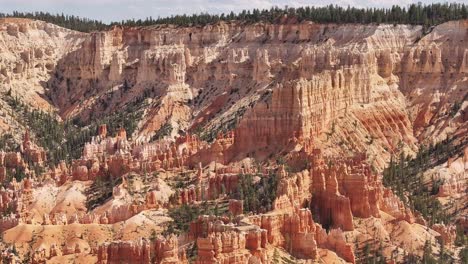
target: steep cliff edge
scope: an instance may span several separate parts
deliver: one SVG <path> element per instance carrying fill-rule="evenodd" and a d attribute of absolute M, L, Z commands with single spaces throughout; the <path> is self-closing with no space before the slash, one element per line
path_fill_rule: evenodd
<path fill-rule="evenodd" d="M 35 21 L 27 19 L 3 18 L 0 21 L 0 92 L 2 95 L 0 98 L 1 113 L 0 122 L 0 132 L 5 133 L 11 133 L 15 136 L 19 136 L 18 132 L 23 129 L 23 125 L 19 123 L 11 108 L 6 102 L 7 98 L 6 94 L 16 97 L 22 102 L 34 108 L 40 109 L 44 111 L 51 111 L 55 110 L 55 105 L 49 101 L 45 93 L 48 89 L 47 82 L 54 73 L 57 62 L 67 54 L 77 48 L 86 35 L 82 33 L 76 32 L 40 21 Z"/>
<path fill-rule="evenodd" d="M 49 94 L 63 117 L 79 116 L 83 121 L 110 113 L 136 101 L 148 100 L 149 104 L 135 136 L 148 138 L 162 127 L 169 125 L 173 136 L 180 130 L 198 132 L 205 139 L 214 139 L 218 133 L 234 129 L 237 138 L 231 159 L 252 155 L 264 158 L 279 150 L 288 149 L 290 140 L 296 137 L 311 138 L 318 145 L 327 147 L 330 155 L 365 150 L 377 168 L 382 168 L 391 153 L 403 151 L 411 154 L 424 139 L 431 138 L 437 141 L 455 133 L 466 121 L 465 107 L 467 76 L 467 21 L 455 21 L 438 26 L 424 37 L 421 26 L 389 25 L 321 25 L 310 23 L 280 25 L 260 24 L 221 23 L 200 28 L 179 28 L 168 26 L 158 26 L 142 28 L 115 28 L 110 31 L 90 34 L 78 49 L 60 59 L 55 73 L 49 80 Z"/>
<path fill-rule="evenodd" d="M 415 135 L 423 142 L 427 144 L 437 142 L 445 138 L 458 134 L 463 135 L 467 130 L 467 120 L 468 81 L 467 77 L 468 71 L 468 20 L 449 22 L 435 27 L 431 33 L 425 36 L 408 50 L 402 59 L 400 89 L 407 99 L 410 118 L 414 125 Z"/>

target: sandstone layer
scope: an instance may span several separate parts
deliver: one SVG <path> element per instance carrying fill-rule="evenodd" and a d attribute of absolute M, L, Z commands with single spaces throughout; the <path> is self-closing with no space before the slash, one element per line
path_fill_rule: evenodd
<path fill-rule="evenodd" d="M 453 21 L 437 26 L 426 33 L 421 26 L 401 25 L 344 25 L 304 23 L 281 24 L 224 22 L 202 27 L 151 26 L 138 28 L 116 27 L 108 31 L 85 34 L 63 29 L 43 22 L 18 19 L 1 19 L 0 24 L 0 93 L 0 132 L 10 133 L 19 144 L 16 149 L 0 150 L 0 222 L 2 259 L 10 262 L 53 263 L 271 263 L 280 258 L 301 263 L 360 263 L 364 248 L 380 252 L 387 261 L 401 262 L 409 252 L 420 258 L 428 244 L 435 253 L 443 246 L 458 262 L 454 223 L 432 224 L 382 182 L 382 170 L 391 158 L 403 154 L 413 155 L 422 146 L 453 137 L 463 146 L 461 153 L 452 153 L 447 161 L 422 172 L 423 184 L 441 183 L 435 195 L 444 206 L 457 205 L 455 222 L 466 229 L 466 212 L 457 208 L 466 204 L 467 147 L 468 21 Z M 17 103 L 48 112 L 59 120 L 73 120 L 73 125 L 94 135 L 84 145 L 80 158 L 52 163 L 50 153 L 38 145 L 41 135 L 29 130 L 20 113 L 12 110 Z M 133 134 L 101 123 L 95 132 L 79 126 L 135 110 L 138 118 Z M 268 197 L 269 201 L 248 201 L 251 192 Z M 180 222 L 193 217 L 187 224 Z"/>

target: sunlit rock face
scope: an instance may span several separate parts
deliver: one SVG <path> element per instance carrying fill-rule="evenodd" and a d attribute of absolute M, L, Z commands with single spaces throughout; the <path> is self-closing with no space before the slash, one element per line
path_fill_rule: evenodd
<path fill-rule="evenodd" d="M 179 130 L 203 131 L 214 139 L 220 131 L 234 130 L 235 143 L 231 151 L 225 151 L 223 159 L 228 161 L 248 155 L 263 158 L 285 148 L 293 137 L 313 138 L 317 144 L 334 147 L 325 151 L 335 154 L 352 150 L 365 151 L 373 158 L 376 167 L 381 168 L 389 158 L 389 154 L 402 148 L 409 154 L 416 149 L 419 141 L 438 141 L 459 130 L 466 118 L 462 112 L 451 117 L 446 116 L 453 104 L 460 101 L 466 93 L 462 87 L 467 85 L 466 21 L 456 21 L 437 26 L 430 34 L 424 35 L 420 26 L 392 25 L 323 25 L 308 23 L 282 25 L 223 23 L 198 28 L 158 26 L 145 28 L 115 28 L 109 31 L 89 34 L 79 48 L 63 57 L 57 65 L 57 75 L 49 78 L 50 96 L 64 117 L 79 115 L 84 119 L 109 113 L 139 98 L 153 98 L 134 137 L 147 138 L 167 123 L 172 125 L 172 136 Z"/>
<path fill-rule="evenodd" d="M 5 90 L 11 88 L 14 94 L 24 95 L 26 102 L 45 110 L 56 107 L 64 119 L 79 115 L 83 121 L 111 113 L 135 101 L 150 98 L 149 103 L 141 106 L 146 109 L 134 136 L 146 140 L 167 123 L 172 126 L 169 136 L 174 136 L 180 131 L 203 131 L 214 139 L 219 132 L 233 130 L 236 140 L 232 151 L 228 151 L 222 159 L 230 160 L 248 155 L 263 158 L 285 148 L 293 137 L 313 138 L 316 143 L 328 147 L 326 151 L 335 154 L 352 150 L 365 151 L 373 158 L 376 167 L 382 168 L 391 153 L 402 147 L 409 154 L 416 149 L 419 142 L 431 143 L 442 140 L 448 135 L 460 133 L 459 129 L 466 119 L 464 99 L 467 82 L 466 21 L 449 22 L 436 27 L 425 36 L 420 26 L 394 25 L 323 25 L 311 23 L 276 25 L 265 24 L 243 25 L 236 23 L 220 23 L 198 28 L 162 26 L 139 28 L 124 28 L 116 27 L 109 31 L 86 34 L 63 29 L 43 22 L 20 19 L 2 19 L 2 56 L 0 80 Z M 21 125 L 5 119 L 4 129 Z M 455 102 L 462 104 L 458 112 L 449 114 Z M 53 106 L 45 99 L 44 92 L 52 99 Z"/>
<path fill-rule="evenodd" d="M 403 153 L 413 155 L 422 145 L 438 142 L 449 136 L 465 141 L 467 136 L 468 38 L 468 21 L 447 22 L 425 33 L 419 25 L 344 25 L 304 23 L 282 24 L 223 22 L 202 27 L 157 26 L 133 28 L 116 27 L 104 32 L 79 33 L 42 22 L 22 19 L 0 19 L 0 93 L 0 132 L 12 133 L 19 148 L 0 152 L 0 181 L 9 181 L 0 187 L 0 225 L 2 258 L 30 260 L 34 263 L 75 261 L 79 263 L 272 263 L 276 257 L 307 262 L 359 263 L 362 250 L 369 243 L 382 246 L 382 254 L 399 263 L 407 251 L 421 256 L 426 242 L 440 243 L 455 251 L 456 229 L 452 223 L 431 224 L 382 183 L 382 170 L 391 158 Z M 48 152 L 37 144 L 43 136 L 29 129 L 8 101 L 14 98 L 33 108 L 58 113 L 57 120 L 73 120 L 77 125 L 129 111 L 138 111 L 134 132 L 99 123 L 96 131 L 88 131 L 92 138 L 83 143 L 81 157 L 48 166 Z M 454 154 L 445 162 L 423 172 L 423 184 L 432 179 L 441 182 L 433 196 L 446 204 L 464 205 L 467 175 L 468 147 Z M 274 194 L 268 204 L 254 209 L 246 194 L 238 192 L 247 176 L 251 174 L 255 192 Z M 176 233 L 171 223 L 193 215 L 173 215 L 174 209 L 207 208 L 206 215 L 197 215 Z M 456 222 L 466 227 L 466 217 L 458 212 Z M 275 189 L 266 189 L 275 175 Z"/>

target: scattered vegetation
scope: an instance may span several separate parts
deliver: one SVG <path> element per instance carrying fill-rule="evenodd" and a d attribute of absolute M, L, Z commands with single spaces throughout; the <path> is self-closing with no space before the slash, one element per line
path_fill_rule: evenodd
<path fill-rule="evenodd" d="M 87 198 L 86 205 L 88 212 L 99 206 L 103 204 L 112 197 L 113 189 L 116 186 L 122 183 L 122 178 L 120 177 L 114 179 L 108 178 L 97 178 L 87 190 L 86 196 Z"/>
<path fill-rule="evenodd" d="M 329 138 L 333 136 L 336 131 L 336 126 L 335 122 L 333 122 L 331 127 L 330 132 L 325 132 L 327 136 L 327 140 L 329 140 Z"/>
<path fill-rule="evenodd" d="M 449 116 L 453 118 L 458 112 L 460 109 L 462 105 L 462 102 L 455 102 L 452 106 L 449 113 Z"/>
<path fill-rule="evenodd" d="M 459 252 L 458 256 L 461 262 L 459 263 L 468 263 L 468 237 L 467 233 L 465 229 L 462 225 L 457 225 L 456 234 L 455 245 L 458 247 L 462 247 Z"/>
<path fill-rule="evenodd" d="M 254 182 L 254 176 L 250 174 L 246 174 L 239 177 L 238 187 L 235 192 L 230 194 L 230 198 L 244 201 L 244 212 L 263 213 L 272 210 L 272 206 L 276 196 L 277 185 L 279 180 L 277 174 L 271 174 L 267 177 L 262 177 L 258 182 Z"/>
<path fill-rule="evenodd" d="M 186 254 L 187 258 L 189 262 L 190 263 L 194 263 L 197 258 L 198 254 L 198 249 L 196 241 L 192 242 L 192 247 L 187 247 Z"/>
<path fill-rule="evenodd" d="M 423 250 L 422 262 L 426 264 L 434 264 L 438 263 L 436 259 L 433 255 L 432 248 L 432 246 L 429 240 L 426 240 L 424 245 Z"/>
<path fill-rule="evenodd" d="M 168 122 L 161 126 L 161 127 L 158 131 L 157 130 L 152 138 L 152 141 L 157 140 L 159 140 L 165 137 L 165 136 L 169 136 L 173 128 L 171 124 Z"/>
<path fill-rule="evenodd" d="M 168 224 L 167 227 L 163 233 L 166 236 L 170 234 L 179 234 L 184 233 L 189 231 L 190 223 L 197 219 L 201 215 L 221 215 L 222 211 L 219 208 L 218 204 L 216 203 L 204 201 L 201 205 L 189 205 L 185 204 L 181 206 L 175 208 L 169 209 L 168 215 L 174 220 Z"/>
<path fill-rule="evenodd" d="M 281 263 L 288 264 L 297 264 L 298 262 L 291 254 L 289 257 L 283 256 L 281 258 Z"/>
<path fill-rule="evenodd" d="M 363 247 L 364 248 L 362 248 L 356 252 L 356 256 L 359 261 L 359 263 L 368 264 L 383 264 L 387 263 L 385 256 L 383 254 L 383 247 L 381 243 L 378 247 L 373 246 L 369 243 L 365 243 Z"/>
<path fill-rule="evenodd" d="M 279 260 L 280 256 L 277 248 L 275 248 L 272 259 L 272 263 L 275 264 L 279 264 Z"/>
<path fill-rule="evenodd" d="M 2 217 L 6 217 L 16 212 L 16 208 L 15 208 L 10 204 L 8 204 L 0 215 Z M 3 234 L 4 233 L 0 232 L 0 238 L 3 238 Z"/>
<path fill-rule="evenodd" d="M 92 137 L 96 135 L 97 128 L 102 124 L 106 124 L 109 135 L 115 134 L 121 127 L 126 128 L 127 134 L 131 135 L 135 130 L 141 116 L 141 112 L 136 103 L 129 105 L 121 111 L 116 111 L 102 118 L 91 121 L 89 125 L 85 126 L 78 117 L 70 121 L 60 122 L 53 113 L 49 113 L 30 108 L 22 102 L 19 98 L 11 96 L 7 96 L 6 101 L 21 118 L 18 119 L 36 136 L 37 143 L 45 149 L 48 155 L 49 164 L 54 165 L 63 160 L 71 162 L 71 160 L 80 158 L 85 143 L 90 141 Z M 0 138 L 0 148 L 3 141 Z"/>
<path fill-rule="evenodd" d="M 465 245 L 460 251 L 459 254 L 459 258 L 462 264 L 463 263 L 468 263 L 468 246 Z"/>
<path fill-rule="evenodd" d="M 357 23 L 366 24 L 373 23 L 404 24 L 423 25 L 427 27 L 439 24 L 447 21 L 468 18 L 468 8 L 465 4 L 453 3 L 436 4 L 424 5 L 420 4 L 412 4 L 407 7 L 401 7 L 395 4 L 390 8 L 367 8 L 343 7 L 336 5 L 331 5 L 320 7 L 309 6 L 296 8 L 285 6 L 284 8 L 274 7 L 267 9 L 262 9 L 244 10 L 238 13 L 231 12 L 228 14 L 209 14 L 205 13 L 188 15 L 178 15 L 162 18 L 155 19 L 150 16 L 143 20 L 139 19 L 124 20 L 107 24 L 101 21 L 60 14 L 52 14 L 45 12 L 19 12 L 15 11 L 10 14 L 6 14 L 0 13 L 0 17 L 18 17 L 43 20 L 67 28 L 79 31 L 88 32 L 107 29 L 114 25 L 133 26 L 146 26 L 162 24 L 173 24 L 179 26 L 201 26 L 214 23 L 221 21 L 230 21 L 234 20 L 249 23 L 253 23 L 262 21 L 273 23 L 282 23 L 286 17 L 295 21 L 311 21 L 319 23 Z"/>
<path fill-rule="evenodd" d="M 392 188 L 399 197 L 403 201 L 408 205 L 422 214 L 425 218 L 429 220 L 431 224 L 444 222 L 445 223 L 449 220 L 449 216 L 443 208 L 441 204 L 434 195 L 438 192 L 438 188 L 442 182 L 432 180 L 430 184 L 426 184 L 422 174 L 428 169 L 439 165 L 447 161 L 448 158 L 460 153 L 465 143 L 461 142 L 455 144 L 453 139 L 446 139 L 432 146 L 421 146 L 415 158 L 407 157 L 402 153 L 397 162 L 393 156 L 389 165 L 383 172 L 383 182 L 385 186 Z"/>
<path fill-rule="evenodd" d="M 169 181 L 168 180 L 168 185 L 175 189 L 182 189 L 187 187 L 193 184 L 196 184 L 197 180 L 195 177 L 191 177 L 192 172 L 186 171 L 184 172 L 182 172 L 175 176 Z M 177 196 L 178 198 L 178 195 L 174 195 Z"/>
<path fill-rule="evenodd" d="M 6 134 L 0 135 L 0 149 L 7 152 L 17 151 L 19 149 L 19 145 L 17 143 L 14 139 L 13 135 L 9 133 L 4 133 Z"/>
<path fill-rule="evenodd" d="M 10 182 L 14 177 L 18 183 L 19 182 L 26 177 L 25 169 L 22 167 L 16 167 L 18 168 L 11 169 L 7 169 L 6 172 L 6 177 L 5 181 L 8 182 Z"/>
<path fill-rule="evenodd" d="M 247 110 L 245 106 L 238 108 L 232 118 L 225 120 L 223 119 L 222 118 L 220 122 L 216 123 L 214 127 L 210 130 L 204 130 L 203 128 L 203 124 L 200 124 L 194 131 L 195 134 L 199 135 L 200 139 L 211 143 L 215 140 L 219 133 L 226 133 L 235 129 L 238 123 L 238 122 Z"/>

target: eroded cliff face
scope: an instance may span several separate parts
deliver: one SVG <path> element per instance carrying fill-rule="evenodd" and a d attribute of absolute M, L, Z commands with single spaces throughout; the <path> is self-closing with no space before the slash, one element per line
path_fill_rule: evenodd
<path fill-rule="evenodd" d="M 422 142 L 433 143 L 454 135 L 463 135 L 467 129 L 466 123 L 467 119 L 466 109 L 467 105 L 467 93 L 468 81 L 466 77 L 468 70 L 468 46 L 467 35 L 468 20 L 445 23 L 436 27 L 433 31 L 415 44 L 406 52 L 402 60 L 400 89 L 407 98 L 410 117 L 414 125 L 415 134 Z"/>
<path fill-rule="evenodd" d="M 393 153 L 412 153 L 421 145 L 454 136 L 463 144 L 467 134 L 468 21 L 447 22 L 424 35 L 420 26 L 390 25 L 320 25 L 308 23 L 282 25 L 225 23 L 194 28 L 163 26 L 140 28 L 115 28 L 109 31 L 81 34 L 36 21 L 22 20 L 1 20 L 1 43 L 0 78 L 6 96 L 9 89 L 25 103 L 35 108 L 56 110 L 62 119 L 79 118 L 83 123 L 132 108 L 142 110 L 137 128 L 131 136 L 122 128 L 114 135 L 107 134 L 107 125 L 101 125 L 93 138 L 85 144 L 81 158 L 47 168 L 47 154 L 26 132 L 19 151 L 0 152 L 0 180 L 12 179 L 0 189 L 0 229 L 4 237 L 0 246 L 8 259 L 31 257 L 33 264 L 47 261 L 93 263 L 137 262 L 142 263 L 187 263 L 188 256 L 197 263 L 268 263 L 276 258 L 274 252 L 279 250 L 281 257 L 311 261 L 320 260 L 331 263 L 359 262 L 358 252 L 370 241 L 374 247 L 380 245 L 386 257 L 401 261 L 406 251 L 421 255 L 427 240 L 435 247 L 437 238 L 452 251 L 456 227 L 450 224 L 429 226 L 423 217 L 412 211 L 390 189 L 383 186 L 380 171 Z M 437 195 L 442 203 L 464 204 L 468 151 L 466 147 L 463 157 L 456 153 L 446 162 L 424 172 L 424 180 L 435 179 L 443 182 Z M 269 205 L 244 215 L 245 201 L 231 197 L 247 174 L 253 176 L 254 185 L 277 174 L 276 194 Z M 168 211 L 185 206 L 215 206 L 223 207 L 223 216 L 200 216 L 189 224 L 189 231 L 178 236 L 168 235 L 171 218 Z M 12 129 L 16 116 L 6 104 L 0 119 Z M 12 174 L 23 170 L 26 176 L 17 181 Z"/>
<path fill-rule="evenodd" d="M 237 139 L 230 159 L 241 158 L 247 155 L 265 158 L 277 151 L 289 148 L 291 139 L 295 137 L 312 138 L 316 144 L 327 147 L 327 154 L 338 154 L 356 150 L 366 152 L 377 168 L 382 168 L 391 153 L 402 150 L 409 153 L 417 149 L 418 143 L 432 137 L 436 141 L 457 132 L 466 120 L 462 98 L 466 97 L 467 53 L 466 20 L 439 25 L 431 33 L 424 35 L 420 26 L 388 25 L 319 25 L 311 23 L 284 25 L 222 23 L 201 28 L 152 27 L 146 28 L 115 28 L 111 31 L 94 33 L 88 36 L 80 48 L 61 59 L 55 74 L 49 79 L 50 95 L 64 117 L 79 116 L 85 120 L 120 109 L 138 99 L 150 98 L 135 136 L 150 137 L 165 124 L 171 124 L 173 137 L 180 130 L 202 131 L 203 138 L 214 138 L 221 131 L 234 130 Z M 452 114 L 448 113 L 457 102 L 463 104 Z"/>
<path fill-rule="evenodd" d="M 326 262 L 358 262 L 357 253 L 368 243 L 381 245 L 385 257 L 400 261 L 407 249 L 421 254 L 426 241 L 436 244 L 438 238 L 452 250 L 455 233 L 454 225 L 434 225 L 431 230 L 423 218 L 414 214 L 391 190 L 383 186 L 379 175 L 373 172 L 363 153 L 347 158 L 325 158 L 319 149 L 310 150 L 300 158 L 310 162 L 310 168 L 294 173 L 286 171 L 285 166 L 255 164 L 248 159 L 241 164 L 231 163 L 224 165 L 217 160 L 224 149 L 216 147 L 210 153 L 197 139 L 190 136 L 180 138 L 174 143 L 164 140 L 146 143 L 128 141 L 122 129 L 116 137 L 106 137 L 106 126 L 101 126 L 98 135 L 86 145 L 81 158 L 68 165 L 63 163 L 38 175 L 28 173 L 29 177 L 18 182 L 14 177 L 0 192 L 0 210 L 4 215 L 0 220 L 0 231 L 4 234 L 1 246 L 9 259 L 19 255 L 24 260 L 28 254 L 33 263 L 68 259 L 83 263 L 186 263 L 189 245 L 198 245 L 190 252 L 196 263 L 270 263 L 275 257 L 273 253 L 280 249 L 286 257 L 309 261 L 322 259 Z M 244 215 L 244 200 L 226 199 L 240 187 L 239 183 L 247 174 L 254 175 L 259 179 L 277 176 L 277 183 L 271 208 Z M 209 215 L 200 216 L 189 223 L 189 231 L 178 236 L 162 236 L 170 222 L 177 220 L 168 216 L 168 209 L 182 206 L 208 206 L 227 203 L 228 211 L 221 216 Z M 26 133 L 22 153 L 0 152 L 1 181 L 5 179 L 5 172 L 40 164 L 40 159 L 29 165 L 25 161 L 29 155 L 42 151 L 30 142 Z M 438 169 L 458 173 L 466 170 L 465 156 Z M 449 182 L 441 189 L 441 195 L 451 194 L 446 190 L 459 191 L 464 180 L 461 174 L 457 182 Z M 111 188 L 110 197 L 100 195 L 108 191 L 103 182 L 120 178 L 121 182 Z M 220 137 L 210 146 L 232 143 L 231 137 Z M 200 154 L 213 163 L 203 167 L 199 161 Z M 194 162 L 198 162 L 198 167 L 194 169 Z"/>
<path fill-rule="evenodd" d="M 168 26 L 160 26 L 141 28 L 115 28 L 109 31 L 83 34 L 63 29 L 43 22 L 18 19 L 3 19 L 1 79 L 4 92 L 10 90 L 28 104 L 46 110 L 57 109 L 63 119 L 78 116 L 85 122 L 122 109 L 133 103 L 144 110 L 135 137 L 147 140 L 163 127 L 170 127 L 168 135 L 175 136 L 181 131 L 198 132 L 204 139 L 214 139 L 219 132 L 233 130 L 237 139 L 229 159 L 243 158 L 247 155 L 265 158 L 278 151 L 292 148 L 291 139 L 300 137 L 313 139 L 314 143 L 326 148 L 327 154 L 340 154 L 352 151 L 366 151 L 374 166 L 382 168 L 391 153 L 402 151 L 412 153 L 420 143 L 434 143 L 450 135 L 464 133 L 466 126 L 467 46 L 467 21 L 449 22 L 438 26 L 425 36 L 420 26 L 390 25 L 320 25 L 309 23 L 283 25 L 224 23 L 198 28 L 179 28 Z M 21 126 L 13 117 L 6 117 L 1 119 L 3 131 Z M 5 115 L 11 116 L 9 106 L 3 102 Z"/>
<path fill-rule="evenodd" d="M 47 98 L 45 94 L 48 89 L 47 82 L 53 74 L 58 61 L 63 58 L 66 54 L 76 49 L 85 38 L 85 34 L 80 33 L 65 29 L 45 22 L 26 19 L 7 18 L 0 20 L 0 90 L 3 94 L 9 91 L 12 97 L 17 97 L 26 105 L 46 111 L 51 111 L 56 108 Z M 18 133 L 23 127 L 18 121 L 10 106 L 6 102 L 7 98 L 2 95 L 0 102 L 2 114 L 0 122 L 0 132 L 6 132 L 14 134 L 14 136 L 21 136 Z"/>

